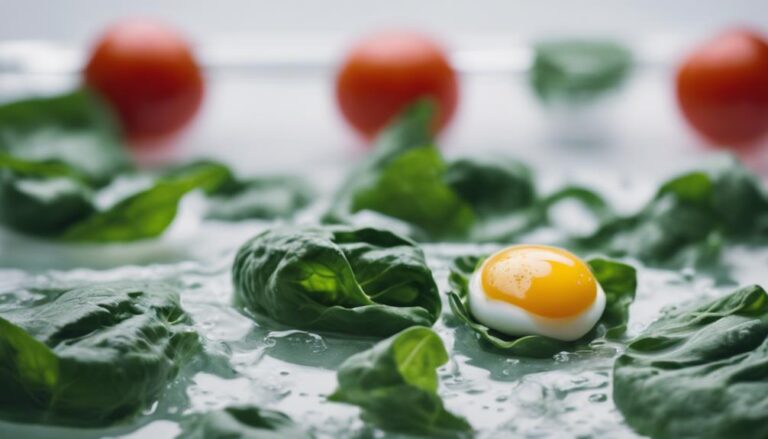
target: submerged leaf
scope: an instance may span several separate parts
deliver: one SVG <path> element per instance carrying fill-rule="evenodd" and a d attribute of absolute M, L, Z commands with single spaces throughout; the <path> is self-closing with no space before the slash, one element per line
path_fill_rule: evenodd
<path fill-rule="evenodd" d="M 437 368 L 448 361 L 448 355 L 440 337 L 428 327 L 412 327 L 380 342 L 372 348 L 351 357 L 341 365 L 338 374 L 339 388 L 328 398 L 333 401 L 358 405 L 362 410 L 364 419 L 385 430 L 437 437 L 471 436 L 472 427 L 466 420 L 447 411 L 437 391 L 438 383 Z"/>
<path fill-rule="evenodd" d="M 29 307 L 0 313 L 0 399 L 0 416 L 17 421 L 90 426 L 110 425 L 133 415 L 156 399 L 187 359 L 199 347 L 197 337 L 189 328 L 189 319 L 180 307 L 178 292 L 170 285 L 135 282 L 123 282 L 89 286 L 61 292 L 49 301 Z"/>
<path fill-rule="evenodd" d="M 615 361 L 613 379 L 613 399 L 629 425 L 641 434 L 657 438 L 697 437 L 702 438 L 738 437 L 743 438 L 763 438 L 768 436 L 768 406 L 765 401 L 768 390 L 768 296 L 760 286 L 750 286 L 736 291 L 726 296 L 701 305 L 670 310 L 629 344 L 627 351 Z"/>

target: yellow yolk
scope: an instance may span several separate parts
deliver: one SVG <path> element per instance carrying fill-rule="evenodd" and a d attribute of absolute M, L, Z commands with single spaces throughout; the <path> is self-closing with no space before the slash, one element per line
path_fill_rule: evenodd
<path fill-rule="evenodd" d="M 489 258 L 482 266 L 481 280 L 485 295 L 489 298 L 509 303 L 532 313 L 548 318 L 565 318 L 579 315 L 592 305 L 596 298 L 598 286 L 594 276 L 585 262 L 568 251 L 554 247 L 537 245 L 515 245 L 500 251 Z"/>

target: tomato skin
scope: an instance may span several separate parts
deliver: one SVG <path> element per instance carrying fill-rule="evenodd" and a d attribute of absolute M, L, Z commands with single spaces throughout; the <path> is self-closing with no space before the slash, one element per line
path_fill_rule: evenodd
<path fill-rule="evenodd" d="M 373 137 L 410 103 L 419 98 L 426 97 L 434 99 L 438 105 L 438 114 L 434 122 L 433 132 L 437 132 L 446 126 L 454 115 L 458 101 L 458 79 L 442 47 L 427 37 L 418 33 L 399 31 L 391 31 L 372 35 L 364 39 L 352 48 L 343 62 L 337 75 L 336 88 L 337 101 L 341 111 L 349 124 L 367 139 Z"/>
<path fill-rule="evenodd" d="M 167 26 L 147 20 L 128 20 L 117 23 L 106 30 L 95 46 L 84 72 L 84 78 L 87 85 L 96 90 L 109 102 L 119 117 L 125 134 L 130 140 L 139 142 L 161 140 L 178 131 L 190 121 L 201 106 L 204 92 L 204 80 L 200 69 L 188 45 L 180 35 Z"/>
<path fill-rule="evenodd" d="M 683 63 L 677 73 L 677 97 L 683 114 L 690 124 L 706 139 L 715 144 L 737 147 L 753 145 L 764 139 L 768 133 L 768 43 L 760 34 L 746 30 L 732 30 L 721 35 L 705 44 L 691 54 Z"/>

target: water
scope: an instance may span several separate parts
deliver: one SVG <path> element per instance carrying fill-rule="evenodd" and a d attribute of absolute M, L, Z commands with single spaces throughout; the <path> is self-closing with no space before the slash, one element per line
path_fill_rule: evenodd
<path fill-rule="evenodd" d="M 181 432 L 178 422 L 185 415 L 242 403 L 252 403 L 284 411 L 321 438 L 391 437 L 360 422 L 358 408 L 325 401 L 336 385 L 335 370 L 348 356 L 372 346 L 372 340 L 342 338 L 299 331 L 274 331 L 260 327 L 230 305 L 232 293 L 230 270 L 235 251 L 242 242 L 268 225 L 256 222 L 236 224 L 210 223 L 183 224 L 187 207 L 175 228 L 160 240 L 128 245 L 70 247 L 7 234 L 0 237 L 0 241 L 20 243 L 11 252 L 6 244 L 0 258 L 7 266 L 13 260 L 16 268 L 0 268 L 0 311 L 20 307 L 45 299 L 45 289 L 95 282 L 129 279 L 155 279 L 179 283 L 183 290 L 182 301 L 204 343 L 205 353 L 186 364 L 159 401 L 129 423 L 110 428 L 84 430 L 0 422 L 0 437 L 81 438 L 170 438 Z M 562 353 L 545 360 L 513 358 L 484 350 L 473 333 L 452 320 L 449 307 L 445 304 L 442 318 L 435 327 L 451 354 L 451 361 L 440 369 L 441 392 L 448 409 L 467 417 L 482 438 L 509 437 L 635 437 L 612 403 L 610 374 L 613 360 L 622 350 L 621 344 L 607 343 L 591 351 Z M 690 270 L 672 271 L 639 267 L 639 291 L 630 312 L 629 335 L 635 335 L 653 321 L 661 308 L 686 301 L 720 295 L 732 290 L 736 284 L 768 283 L 764 269 L 768 252 L 738 245 L 724 254 L 724 269 L 714 274 Z M 448 264 L 455 255 L 492 251 L 492 246 L 440 244 L 423 247 L 443 294 L 447 287 Z M 119 268 L 99 269 L 129 263 Z"/>

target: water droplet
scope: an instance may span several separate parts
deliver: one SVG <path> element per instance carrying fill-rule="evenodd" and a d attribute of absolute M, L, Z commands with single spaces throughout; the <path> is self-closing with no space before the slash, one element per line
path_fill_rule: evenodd
<path fill-rule="evenodd" d="M 607 395 L 602 393 L 596 393 L 589 396 L 588 401 L 594 403 L 598 403 L 605 402 L 607 399 Z"/>

